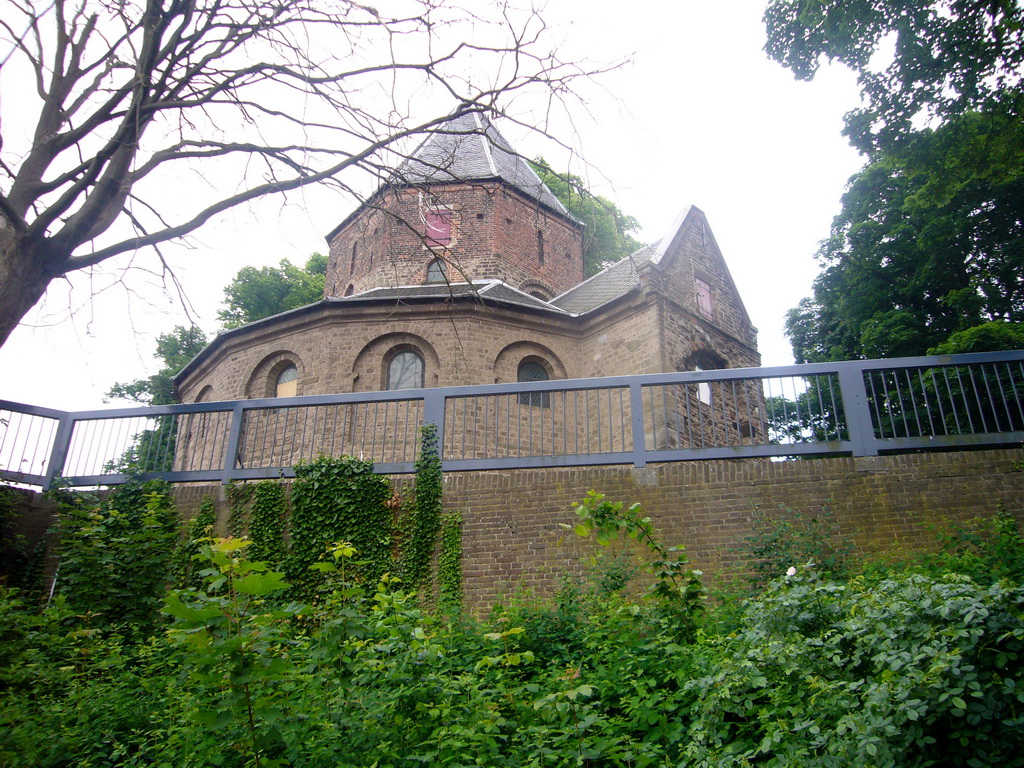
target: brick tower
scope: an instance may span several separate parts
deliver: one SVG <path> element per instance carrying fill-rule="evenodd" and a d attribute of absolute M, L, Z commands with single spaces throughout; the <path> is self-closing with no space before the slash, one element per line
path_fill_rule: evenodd
<path fill-rule="evenodd" d="M 546 301 L 583 281 L 582 224 L 572 217 L 522 157 L 518 155 L 485 116 L 476 111 L 457 111 L 452 118 L 434 130 L 376 193 L 327 235 L 330 256 L 324 298 L 342 297 L 374 289 L 440 283 L 498 280 Z"/>

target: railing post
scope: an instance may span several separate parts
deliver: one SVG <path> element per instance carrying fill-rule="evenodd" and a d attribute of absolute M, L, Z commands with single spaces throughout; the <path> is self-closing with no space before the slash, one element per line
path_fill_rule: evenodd
<path fill-rule="evenodd" d="M 443 462 L 444 456 L 445 414 L 445 397 L 444 392 L 438 389 L 425 390 L 424 396 L 423 417 L 424 424 L 433 423 L 436 427 L 438 456 Z"/>
<path fill-rule="evenodd" d="M 841 396 L 854 456 L 874 456 L 879 454 L 874 434 L 874 429 L 868 404 L 867 391 L 864 382 L 864 369 L 859 362 L 844 362 L 837 365 Z"/>
<path fill-rule="evenodd" d="M 229 438 L 221 478 L 222 484 L 227 484 L 233 479 L 238 460 L 238 455 L 241 442 L 241 435 L 244 422 L 244 410 L 242 401 L 236 401 L 232 408 L 232 420 L 229 434 Z"/>
<path fill-rule="evenodd" d="M 634 381 L 629 383 L 632 439 L 632 451 L 634 467 L 641 468 L 646 466 L 646 451 L 642 396 L 642 388 L 639 382 Z"/>
<path fill-rule="evenodd" d="M 50 456 L 48 460 L 42 484 L 42 491 L 47 491 L 51 488 L 54 478 L 63 470 L 69 449 L 70 440 L 74 429 L 74 421 L 70 413 L 65 413 L 59 418 L 58 426 Z"/>

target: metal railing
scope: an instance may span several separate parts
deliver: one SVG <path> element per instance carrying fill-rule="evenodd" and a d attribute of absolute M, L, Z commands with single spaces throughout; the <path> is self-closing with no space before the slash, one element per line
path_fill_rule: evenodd
<path fill-rule="evenodd" d="M 115 485 L 133 476 L 163 478 L 172 482 L 229 481 L 290 476 L 296 463 L 327 455 L 352 455 L 373 460 L 378 473 L 413 472 L 422 423 L 436 423 L 445 471 L 648 463 L 704 459 L 838 455 L 870 456 L 880 453 L 1006 445 L 1024 443 L 1024 351 L 1007 352 L 538 382 L 66 412 L 0 400 L 0 479 L 47 488 L 57 479 L 72 486 Z"/>

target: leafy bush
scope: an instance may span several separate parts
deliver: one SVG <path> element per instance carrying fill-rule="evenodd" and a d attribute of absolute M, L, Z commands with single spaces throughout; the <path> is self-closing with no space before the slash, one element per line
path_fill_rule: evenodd
<path fill-rule="evenodd" d="M 94 549 L 71 538 L 72 580 L 44 610 L 27 606 L 11 590 L 0 590 L 0 765 L 65 766 L 395 766 L 667 766 L 1023 765 L 1024 747 L 1024 587 L 993 574 L 983 583 L 964 576 L 910 571 L 840 581 L 800 565 L 742 606 L 731 627 L 705 615 L 699 577 L 680 554 L 662 544 L 638 505 L 626 506 L 592 492 L 577 508 L 577 533 L 596 539 L 607 556 L 579 579 L 567 580 L 553 604 L 520 595 L 481 625 L 462 615 L 438 618 L 394 576 L 367 581 L 366 557 L 351 541 L 315 539 L 317 587 L 312 604 L 290 603 L 286 576 L 249 557 L 254 545 L 242 539 L 208 539 L 199 521 L 190 540 L 197 544 L 191 586 L 170 591 L 162 601 L 168 624 L 111 624 L 120 602 L 94 611 L 101 598 L 83 582 L 140 572 L 138 598 L 152 594 L 152 571 L 129 559 L 118 566 L 110 553 L 131 545 L 156 546 L 144 520 L 168 514 L 157 493 L 138 488 L 103 505 L 77 498 L 81 537 L 92 531 Z M 1002 564 L 1010 578 L 1022 548 L 1015 522 L 1004 513 L 956 556 Z M 362 474 L 328 466 L 321 478 L 358 484 Z M 641 599 L 629 585 L 634 568 L 642 570 L 649 587 Z M 123 520 L 140 521 L 133 541 Z"/>
<path fill-rule="evenodd" d="M 833 513 L 826 506 L 813 515 L 784 507 L 772 512 L 756 510 L 751 519 L 752 533 L 744 539 L 744 545 L 737 549 L 750 563 L 750 583 L 755 592 L 790 569 L 812 563 L 819 572 L 840 579 L 847 575 L 853 558 L 853 544 L 849 537 L 843 534 Z"/>
<path fill-rule="evenodd" d="M 75 611 L 89 614 L 98 625 L 133 624 L 143 631 L 157 621 L 160 604 L 172 573 L 174 551 L 178 536 L 178 521 L 168 485 L 157 480 L 144 483 L 128 483 L 113 489 L 103 502 L 87 494 L 62 492 L 59 496 L 60 504 L 61 559 L 57 587 Z"/>
<path fill-rule="evenodd" d="M 815 572 L 797 568 L 796 574 L 777 581 L 748 606 L 742 628 L 735 636 L 719 638 L 706 646 L 702 655 L 703 674 L 689 684 L 699 695 L 687 756 L 695 766 L 941 765 L 956 766 L 1021 765 L 1024 746 L 1024 695 L 1020 686 L 1024 674 L 1024 589 L 996 584 L 987 588 L 955 575 L 941 581 L 917 574 L 871 584 L 857 579 L 845 585 L 821 580 Z"/>

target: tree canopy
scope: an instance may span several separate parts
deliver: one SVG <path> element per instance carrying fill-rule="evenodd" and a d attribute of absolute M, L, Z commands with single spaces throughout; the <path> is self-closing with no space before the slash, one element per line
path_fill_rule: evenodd
<path fill-rule="evenodd" d="M 173 377 L 194 357 L 207 345 L 207 339 L 204 333 L 197 327 L 176 326 L 172 331 L 158 336 L 156 358 L 161 361 L 161 367 L 158 372 L 148 377 L 131 382 L 114 384 L 107 393 L 107 397 L 132 400 L 149 405 L 163 405 L 177 402 L 174 396 Z"/>
<path fill-rule="evenodd" d="M 847 115 L 847 133 L 857 148 L 891 151 L 912 136 L 924 119 L 944 121 L 970 112 L 998 113 L 1020 117 L 1024 106 L 1021 73 L 1024 62 L 1024 7 L 1016 0 L 875 0 L 770 0 L 764 15 L 767 34 L 766 50 L 770 57 L 790 69 L 799 79 L 812 79 L 824 59 L 837 61 L 857 72 L 866 104 Z"/>
<path fill-rule="evenodd" d="M 189 234 L 219 213 L 265 195 L 328 181 L 349 192 L 360 187 L 350 171 L 379 176 L 414 138 L 445 121 L 453 109 L 501 112 L 507 100 L 525 90 L 553 100 L 569 92 L 584 70 L 557 57 L 540 15 L 532 9 L 414 0 L 382 10 L 350 0 L 237 0 L 130 0 L 114 3 L 97 0 L 0 0 L 0 36 L 6 53 L 2 69 L 5 96 L 0 145 L 0 344 L 56 277 Z M 427 102 L 437 113 L 421 114 Z"/>
<path fill-rule="evenodd" d="M 885 158 L 870 163 L 851 180 L 829 238 L 822 243 L 817 256 L 823 268 L 814 284 L 812 297 L 790 312 L 786 326 L 798 363 L 856 357 L 883 357 L 923 354 L 955 333 L 992 320 L 1024 321 L 1024 219 L 1024 174 L 999 183 L 977 179 L 961 186 L 945 205 L 921 201 L 930 180 L 926 174 L 911 175 L 896 162 Z M 939 153 L 947 141 L 946 131 L 963 131 L 961 126 L 921 134 L 917 139 L 921 146 L 930 141 Z M 979 116 L 979 133 L 987 123 Z"/>
<path fill-rule="evenodd" d="M 327 257 L 315 252 L 301 268 L 284 259 L 275 267 L 258 268 L 249 266 L 240 269 L 230 284 L 224 290 L 226 307 L 217 314 L 224 328 L 229 329 L 321 300 L 323 296 Z"/>
<path fill-rule="evenodd" d="M 605 198 L 590 193 L 583 179 L 573 174 L 555 172 L 542 156 L 530 163 L 541 179 L 572 215 L 584 223 L 584 265 L 586 278 L 594 275 L 610 263 L 618 261 L 640 248 L 644 244 L 631 236 L 640 226 L 636 218 L 623 213 L 615 204 Z"/>
<path fill-rule="evenodd" d="M 823 59 L 839 61 L 858 72 L 864 104 L 847 115 L 845 134 L 868 158 L 867 166 L 851 179 L 828 238 L 818 249 L 822 270 L 809 297 L 789 313 L 786 328 L 798 362 L 846 358 L 924 354 L 955 334 L 989 322 L 1020 322 L 1024 311 L 1024 124 L 1022 72 L 1024 61 L 1024 7 L 1012 0 L 978 3 L 959 0 L 866 0 L 852 4 L 832 0 L 772 0 L 765 13 L 768 54 L 805 80 L 813 77 Z"/>

